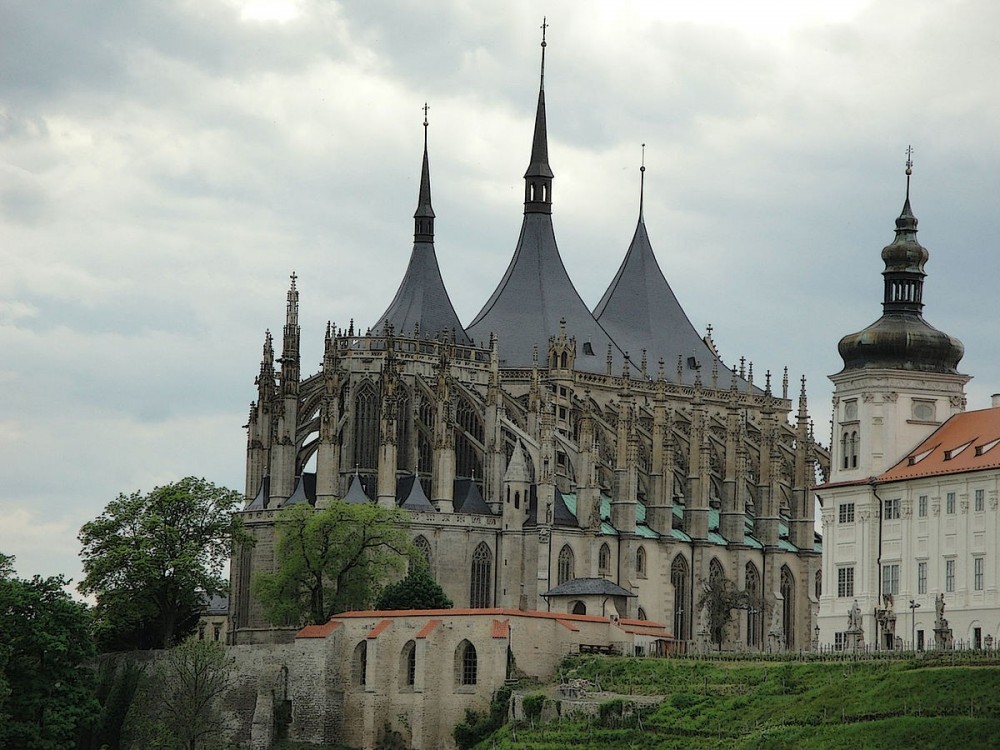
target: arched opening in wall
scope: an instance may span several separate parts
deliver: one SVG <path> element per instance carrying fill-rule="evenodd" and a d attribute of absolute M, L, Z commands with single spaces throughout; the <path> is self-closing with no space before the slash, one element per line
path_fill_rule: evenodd
<path fill-rule="evenodd" d="M 785 647 L 790 650 L 795 647 L 794 629 L 795 623 L 795 599 L 794 578 L 788 566 L 782 566 L 780 576 L 780 590 L 782 597 L 782 624 Z"/>
<path fill-rule="evenodd" d="M 575 559 L 573 551 L 568 545 L 564 545 L 559 552 L 557 564 L 557 580 L 559 586 L 576 577 L 575 576 Z"/>
<path fill-rule="evenodd" d="M 860 449 L 860 441 L 858 433 L 856 431 L 852 433 L 850 442 L 851 444 L 851 468 L 857 468 Z"/>
<path fill-rule="evenodd" d="M 639 607 L 637 611 L 637 619 L 643 621 L 648 620 L 647 614 L 643 608 Z"/>
<path fill-rule="evenodd" d="M 607 543 L 603 543 L 599 549 L 598 564 L 599 574 L 604 575 L 610 573 L 610 563 L 611 555 L 610 548 Z"/>
<path fill-rule="evenodd" d="M 639 546 L 636 552 L 635 567 L 636 575 L 639 577 L 646 578 L 646 552 L 643 546 Z"/>
<path fill-rule="evenodd" d="M 568 352 L 563 352 L 560 356 L 560 364 L 562 369 L 568 369 Z"/>
<path fill-rule="evenodd" d="M 528 198 L 530 202 L 535 200 L 536 187 L 535 183 L 529 183 L 529 194 Z"/>
<path fill-rule="evenodd" d="M 579 615 L 587 615 L 587 609 L 585 603 L 582 601 L 575 601 L 571 610 L 572 614 Z"/>
<path fill-rule="evenodd" d="M 849 436 L 847 432 L 844 432 L 841 438 L 840 444 L 842 460 L 842 468 L 847 470 L 850 466 L 850 453 Z"/>
<path fill-rule="evenodd" d="M 673 590 L 673 627 L 675 639 L 685 641 L 690 639 L 690 631 L 688 625 L 690 618 L 688 588 L 690 581 L 690 570 L 687 562 L 683 555 L 677 554 L 671 565 L 671 582 Z"/>
<path fill-rule="evenodd" d="M 718 558 L 713 557 L 709 565 L 709 577 L 710 587 L 713 593 L 713 600 L 719 601 L 717 597 L 721 596 L 725 592 L 726 578 L 724 567 Z M 721 646 L 724 639 L 724 624 L 720 622 L 714 622 L 712 626 L 710 635 L 712 643 Z"/>
<path fill-rule="evenodd" d="M 457 686 L 472 686 L 477 684 L 478 678 L 478 662 L 476 650 L 472 643 L 467 640 L 463 640 L 457 647 L 455 657 L 455 681 Z"/>
<path fill-rule="evenodd" d="M 547 183 L 543 183 L 541 187 L 542 201 L 548 201 L 548 187 Z"/>
<path fill-rule="evenodd" d="M 814 594 L 816 599 L 819 600 L 822 594 L 822 571 L 818 570 L 815 574 L 814 585 Z"/>
<path fill-rule="evenodd" d="M 463 396 L 459 396 L 456 411 L 455 449 L 456 455 L 456 476 L 462 478 L 474 478 L 479 479 L 483 478 L 482 459 L 482 454 L 484 439 L 484 426 L 478 410 Z"/>
<path fill-rule="evenodd" d="M 415 428 L 417 435 L 416 445 L 417 449 L 417 470 L 420 476 L 429 477 L 433 470 L 433 443 L 435 412 L 433 401 L 425 395 L 421 395 L 417 412 Z"/>
<path fill-rule="evenodd" d="M 709 575 L 710 581 L 718 581 L 725 578 L 725 572 L 722 564 L 717 557 L 713 557 L 709 566 Z"/>
<path fill-rule="evenodd" d="M 481 542 L 476 548 L 473 554 L 471 566 L 470 597 L 470 608 L 488 608 L 492 606 L 492 552 L 485 542 Z"/>
<path fill-rule="evenodd" d="M 414 540 L 414 546 L 417 552 L 423 559 L 428 571 L 432 571 L 431 562 L 431 546 L 428 540 L 422 535 L 418 535 Z"/>
<path fill-rule="evenodd" d="M 748 601 L 746 628 L 746 636 L 747 646 L 751 648 L 760 648 L 762 635 L 763 619 L 760 575 L 756 567 L 752 562 L 747 562 L 745 570 L 745 589 Z"/>
<path fill-rule="evenodd" d="M 355 468 L 362 472 L 369 473 L 376 471 L 378 462 L 379 426 L 380 416 L 380 400 L 377 390 L 371 381 L 366 380 L 358 386 L 355 398 L 354 445 L 353 457 Z"/>
<path fill-rule="evenodd" d="M 402 687 L 411 688 L 415 685 L 416 665 L 416 656 L 415 641 L 409 640 L 403 647 L 400 658 L 399 674 Z"/>
<path fill-rule="evenodd" d="M 367 683 L 368 660 L 367 657 L 367 641 L 363 640 L 356 645 L 353 655 L 352 662 L 352 680 L 354 685 L 364 687 Z"/>

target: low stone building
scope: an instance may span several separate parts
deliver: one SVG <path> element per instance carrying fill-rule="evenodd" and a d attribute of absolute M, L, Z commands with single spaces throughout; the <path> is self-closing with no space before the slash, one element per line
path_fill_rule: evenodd
<path fill-rule="evenodd" d="M 496 691 L 513 675 L 548 679 L 566 654 L 587 651 L 635 653 L 637 647 L 647 652 L 665 650 L 673 639 L 662 623 L 566 613 L 496 609 L 478 609 L 351 612 L 334 616 L 327 624 L 302 628 L 292 644 L 233 646 L 239 676 L 233 705 L 242 707 L 231 715 L 238 741 L 250 741 L 251 747 L 267 747 L 279 733 L 293 740 L 312 743 L 338 743 L 357 748 L 373 748 L 392 735 L 415 750 L 453 747 L 452 730 L 464 718 L 467 709 L 486 711 Z"/>

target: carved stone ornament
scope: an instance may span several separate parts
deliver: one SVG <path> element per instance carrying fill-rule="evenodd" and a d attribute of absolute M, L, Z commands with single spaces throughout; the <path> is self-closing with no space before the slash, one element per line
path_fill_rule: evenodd
<path fill-rule="evenodd" d="M 875 394 L 871 392 L 863 392 L 862 395 L 862 401 L 865 403 L 872 403 L 874 400 Z"/>
<path fill-rule="evenodd" d="M 967 514 L 969 507 L 969 502 L 967 499 L 960 502 L 960 509 L 962 514 Z"/>
<path fill-rule="evenodd" d="M 937 517 L 940 513 L 941 505 L 939 500 L 932 503 L 931 508 L 932 514 Z"/>
<path fill-rule="evenodd" d="M 909 519 L 912 515 L 912 500 L 904 500 L 902 504 L 901 512 L 902 518 Z"/>
<path fill-rule="evenodd" d="M 990 497 L 990 506 L 991 510 L 996 510 L 998 507 L 998 498 L 995 494 Z"/>
<path fill-rule="evenodd" d="M 950 405 L 954 408 L 961 408 L 965 405 L 966 401 L 965 396 L 950 396 Z"/>
<path fill-rule="evenodd" d="M 898 393 L 894 391 L 890 391 L 884 395 L 884 402 L 894 403 L 898 400 Z"/>

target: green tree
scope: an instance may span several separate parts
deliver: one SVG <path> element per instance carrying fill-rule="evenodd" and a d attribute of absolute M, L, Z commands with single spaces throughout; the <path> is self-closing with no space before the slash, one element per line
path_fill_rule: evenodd
<path fill-rule="evenodd" d="M 336 612 L 369 607 L 380 584 L 390 572 L 401 570 L 412 549 L 405 531 L 408 519 L 404 511 L 367 504 L 350 505 L 336 501 L 332 506 L 318 511 L 307 505 L 297 505 L 280 511 L 275 522 L 277 539 L 275 553 L 276 570 L 272 573 L 258 573 L 254 580 L 254 590 L 270 621 L 276 624 L 324 623 Z"/>
<path fill-rule="evenodd" d="M 90 615 L 84 603 L 73 601 L 64 589 L 68 582 L 61 576 L 23 580 L 13 577 L 12 558 L 0 555 L 0 633 L 2 677 L 0 687 L 0 747 L 30 750 L 58 750 L 75 747 L 75 737 L 80 728 L 94 719 L 99 708 L 93 694 L 93 672 L 89 663 L 94 658 L 95 650 L 90 631 Z"/>
<path fill-rule="evenodd" d="M 128 716 L 124 736 L 128 747 L 164 750 L 198 750 L 224 746 L 226 729 L 221 719 L 219 700 L 233 685 L 233 658 L 228 656 L 224 647 L 217 642 L 192 637 L 170 650 L 153 665 L 149 679 L 145 680 Z"/>
<path fill-rule="evenodd" d="M 138 648 L 168 648 L 194 631 L 204 596 L 226 592 L 227 582 L 222 576 L 223 565 L 229 560 L 232 543 L 249 541 L 234 513 L 242 501 L 242 494 L 191 476 L 176 482 L 144 493 L 121 494 L 107 506 L 102 514 L 82 527 L 79 536 L 83 549 L 81 555 L 85 576 L 79 587 L 81 593 L 97 595 L 97 629 L 101 646 L 107 650 Z"/>
<path fill-rule="evenodd" d="M 376 603 L 376 610 L 449 609 L 453 607 L 453 603 L 427 569 L 426 565 L 411 562 L 409 573 L 405 578 L 384 588 L 380 594 Z"/>

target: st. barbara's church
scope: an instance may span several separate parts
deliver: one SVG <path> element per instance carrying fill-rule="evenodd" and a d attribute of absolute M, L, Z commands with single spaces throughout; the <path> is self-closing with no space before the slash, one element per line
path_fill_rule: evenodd
<path fill-rule="evenodd" d="M 820 541 L 815 531 L 814 484 L 829 471 L 830 453 L 815 441 L 807 409 L 805 384 L 757 372 L 744 361 L 724 363 L 710 335 L 696 332 L 659 267 L 644 221 L 641 197 L 635 231 L 617 273 L 593 309 L 582 300 L 564 266 L 552 227 L 554 175 L 548 157 L 542 38 L 542 77 L 524 187 L 522 227 L 508 268 L 477 316 L 465 326 L 459 321 L 444 285 L 435 252 L 426 117 L 423 157 L 412 250 L 396 293 L 380 318 L 360 327 L 327 327 L 322 368 L 316 373 L 300 373 L 299 291 L 292 276 L 279 357 L 268 333 L 248 425 L 245 525 L 258 542 L 236 552 L 231 569 L 230 643 L 267 641 L 269 626 L 251 590 L 253 573 L 274 566 L 274 518 L 281 508 L 304 502 L 320 508 L 339 502 L 400 506 L 410 514 L 409 534 L 427 559 L 431 572 L 458 607 L 534 610 L 652 620 L 663 623 L 677 641 L 764 650 L 808 649 L 814 642 L 822 582 Z M 699 602 L 705 582 L 724 577 L 753 601 L 724 632 L 711 633 Z"/>

